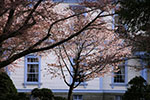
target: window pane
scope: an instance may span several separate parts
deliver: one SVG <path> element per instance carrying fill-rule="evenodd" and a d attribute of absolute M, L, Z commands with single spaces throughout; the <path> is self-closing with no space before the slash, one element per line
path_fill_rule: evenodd
<path fill-rule="evenodd" d="M 74 99 L 77 99 L 77 96 L 75 94 Z"/>
<path fill-rule="evenodd" d="M 28 59 L 27 57 L 27 82 L 38 82 L 39 76 L 39 62 L 38 57 L 35 57 L 31 58 L 31 55 Z M 36 63 L 35 64 L 35 62 L 36 62 Z"/>
<path fill-rule="evenodd" d="M 118 72 L 114 72 L 114 82 L 117 83 L 124 83 L 125 81 L 125 66 L 120 66 L 116 69 L 117 71 Z"/>
<path fill-rule="evenodd" d="M 38 74 L 28 74 L 27 77 L 27 81 L 30 82 L 38 82 Z"/>
<path fill-rule="evenodd" d="M 27 62 L 38 62 L 38 58 L 27 58 Z"/>
<path fill-rule="evenodd" d="M 82 97 L 82 95 L 74 95 L 73 98 L 73 100 L 83 100 Z"/>
<path fill-rule="evenodd" d="M 38 72 L 38 64 L 28 64 L 28 73 L 34 73 Z"/>

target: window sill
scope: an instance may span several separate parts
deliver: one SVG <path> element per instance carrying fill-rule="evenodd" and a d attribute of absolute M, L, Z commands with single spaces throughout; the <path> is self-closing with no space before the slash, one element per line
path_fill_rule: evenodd
<path fill-rule="evenodd" d="M 26 85 L 38 85 L 39 88 L 42 84 L 43 83 L 37 82 L 25 82 L 27 83 L 23 83 L 23 84 L 26 89 Z"/>
<path fill-rule="evenodd" d="M 127 89 L 128 84 L 126 83 L 113 83 L 109 85 L 113 88 L 115 87 L 113 86 L 125 86 Z"/>

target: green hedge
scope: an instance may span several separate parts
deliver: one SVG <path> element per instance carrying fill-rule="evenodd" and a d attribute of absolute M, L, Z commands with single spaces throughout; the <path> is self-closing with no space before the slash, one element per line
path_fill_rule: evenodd
<path fill-rule="evenodd" d="M 0 100 L 16 100 L 17 96 L 17 90 L 14 85 L 12 81 L 6 73 L 2 72 L 0 72 Z"/>
<path fill-rule="evenodd" d="M 53 93 L 50 89 L 44 88 L 40 89 L 37 88 L 33 89 L 31 93 L 31 97 L 32 99 L 45 100 L 68 100 L 66 98 L 58 96 L 54 97 Z"/>
<path fill-rule="evenodd" d="M 136 77 L 131 80 L 128 84 L 129 84 L 129 87 L 123 96 L 123 100 L 150 100 L 150 84 L 149 86 L 145 79 L 140 76 L 138 77 Z"/>
<path fill-rule="evenodd" d="M 36 88 L 32 90 L 31 94 L 33 98 L 37 98 L 41 100 L 54 100 L 54 96 L 51 90 L 46 88 L 43 88 L 41 89 Z"/>

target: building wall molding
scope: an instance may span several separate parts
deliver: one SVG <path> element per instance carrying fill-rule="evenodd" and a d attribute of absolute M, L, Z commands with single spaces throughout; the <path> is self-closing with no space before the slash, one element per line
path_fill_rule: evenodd
<path fill-rule="evenodd" d="M 90 90 L 78 89 L 76 89 L 72 92 L 77 93 L 125 93 L 126 90 L 92 90 L 88 89 Z M 57 93 L 66 93 L 70 90 L 66 89 L 52 89 L 51 88 L 52 92 Z M 33 90 L 31 89 L 18 89 L 18 92 L 30 92 Z"/>

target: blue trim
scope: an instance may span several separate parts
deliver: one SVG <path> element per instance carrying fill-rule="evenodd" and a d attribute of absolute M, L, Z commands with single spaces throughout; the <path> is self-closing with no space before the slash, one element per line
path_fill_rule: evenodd
<path fill-rule="evenodd" d="M 128 61 L 126 57 L 125 60 L 125 84 L 128 84 Z M 127 87 L 126 86 L 126 88 L 127 88 Z"/>
<path fill-rule="evenodd" d="M 147 69 L 146 67 L 143 71 L 143 76 L 146 81 L 147 81 Z"/>
<path fill-rule="evenodd" d="M 72 92 L 77 93 L 125 93 L 126 90 L 93 90 L 87 89 L 89 90 L 78 89 L 76 89 Z M 52 92 L 57 93 L 68 93 L 68 89 L 52 89 L 51 88 Z M 31 89 L 19 89 L 16 91 L 21 92 L 30 92 L 33 90 Z"/>
<path fill-rule="evenodd" d="M 140 63 L 142 68 L 143 68 L 145 69 L 140 70 L 142 71 L 140 72 L 142 77 L 146 80 L 147 80 L 147 69 L 148 68 L 144 68 L 144 66 L 145 64 L 142 59 L 140 59 Z"/>
<path fill-rule="evenodd" d="M 100 83 L 99 88 L 101 91 L 103 88 L 103 77 L 100 77 L 99 80 L 99 85 Z"/>
<path fill-rule="evenodd" d="M 111 84 L 109 85 L 114 87 L 115 86 L 128 86 L 128 84 L 124 83 L 113 83 L 115 84 Z"/>
<path fill-rule="evenodd" d="M 8 76 L 10 76 L 11 72 L 9 70 L 7 65 L 5 68 L 5 70 Z"/>
<path fill-rule="evenodd" d="M 24 61 L 24 67 L 25 65 L 24 70 L 24 83 L 23 84 L 25 89 L 26 87 L 26 85 L 27 81 L 26 83 L 27 77 L 27 56 L 25 56 L 24 59 L 25 63 Z"/>
<path fill-rule="evenodd" d="M 111 88 L 114 88 L 114 84 L 113 86 L 114 82 L 114 72 L 112 72 L 111 85 L 110 83 Z M 112 65 L 112 70 L 114 70 L 114 67 Z"/>
<path fill-rule="evenodd" d="M 25 69 L 24 74 L 24 83 L 23 84 L 25 89 L 27 86 L 28 85 L 38 85 L 39 89 L 41 85 L 41 56 L 33 55 L 27 55 L 24 57 L 25 61 L 24 59 L 25 63 L 24 64 L 25 68 L 24 71 Z M 38 78 L 38 82 L 27 82 L 27 64 L 31 64 L 27 62 L 27 58 L 38 58 L 39 62 L 35 63 L 39 65 L 39 70 L 38 68 L 39 73 Z"/>
<path fill-rule="evenodd" d="M 43 83 L 35 82 L 27 82 L 22 84 L 25 85 L 23 86 L 32 85 L 38 85 L 39 89 L 40 87 L 42 84 Z M 25 88 L 26 88 L 27 87 L 25 87 Z"/>
<path fill-rule="evenodd" d="M 38 56 L 39 62 L 39 71 L 38 69 L 39 73 L 39 76 L 38 79 L 39 77 L 38 81 L 39 79 L 38 84 L 39 89 L 42 84 L 41 81 L 41 56 Z"/>
<path fill-rule="evenodd" d="M 112 72 L 112 77 L 110 86 L 113 88 L 115 87 L 113 86 L 126 86 L 127 89 L 128 83 L 128 61 L 126 57 L 125 59 L 125 82 L 123 83 L 114 83 L 114 72 Z"/>

